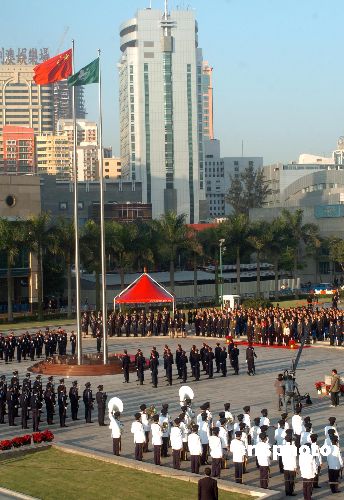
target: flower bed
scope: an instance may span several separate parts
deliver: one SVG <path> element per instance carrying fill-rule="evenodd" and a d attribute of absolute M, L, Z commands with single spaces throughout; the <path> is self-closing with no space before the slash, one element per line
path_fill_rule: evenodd
<path fill-rule="evenodd" d="M 9 450 L 13 448 L 19 448 L 23 446 L 31 445 L 32 441 L 35 444 L 39 444 L 43 442 L 49 442 L 53 441 L 54 437 L 53 432 L 46 430 L 42 432 L 37 432 L 32 434 L 28 434 L 21 436 L 16 437 L 10 440 L 6 440 L 0 441 L 0 451 L 4 451 Z"/>
<path fill-rule="evenodd" d="M 329 395 L 330 385 L 326 385 L 324 381 L 318 381 L 314 384 L 318 394 Z M 343 396 L 344 392 L 344 384 L 341 384 L 340 387 L 340 392 Z"/>

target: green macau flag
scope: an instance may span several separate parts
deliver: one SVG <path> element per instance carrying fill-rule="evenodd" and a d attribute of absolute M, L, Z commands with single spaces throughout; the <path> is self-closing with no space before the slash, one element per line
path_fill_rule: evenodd
<path fill-rule="evenodd" d="M 90 84 L 95 83 L 99 83 L 99 57 L 93 61 L 68 78 L 68 84 L 71 86 L 78 86 Z"/>

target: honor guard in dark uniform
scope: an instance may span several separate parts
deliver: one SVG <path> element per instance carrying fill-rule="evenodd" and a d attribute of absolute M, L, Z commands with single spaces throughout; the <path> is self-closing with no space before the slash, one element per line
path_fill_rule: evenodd
<path fill-rule="evenodd" d="M 176 367 L 177 367 L 178 377 L 176 378 L 180 379 L 182 378 L 181 369 L 180 358 L 182 354 L 183 350 L 181 344 L 178 344 L 175 355 Z"/>
<path fill-rule="evenodd" d="M 144 371 L 146 363 L 146 361 L 141 351 L 138 354 L 136 361 L 137 371 L 139 383 L 141 385 L 143 385 L 144 381 Z"/>
<path fill-rule="evenodd" d="M 19 386 L 19 384 L 18 371 L 14 371 L 11 380 L 10 384 L 14 389 L 17 393 Z"/>
<path fill-rule="evenodd" d="M 4 375 L 2 375 L 0 381 L 0 424 L 5 424 L 4 417 L 6 413 L 6 402 L 7 388 L 6 379 Z"/>
<path fill-rule="evenodd" d="M 28 409 L 30 402 L 30 393 L 26 390 L 25 390 L 23 386 L 22 392 L 19 399 L 21 408 L 21 425 L 22 429 L 27 429 L 28 427 L 27 422 L 28 424 Z"/>
<path fill-rule="evenodd" d="M 53 391 L 52 387 L 50 383 L 48 383 L 46 387 L 46 389 L 44 393 L 44 400 L 46 407 L 46 412 L 47 424 L 49 425 L 53 425 L 53 420 L 55 401 L 55 395 Z"/>
<path fill-rule="evenodd" d="M 33 389 L 33 393 L 30 399 L 30 406 L 32 413 L 32 418 L 33 432 L 39 432 L 40 413 L 42 405 L 41 404 L 39 394 L 36 390 L 37 389 Z"/>
<path fill-rule="evenodd" d="M 71 353 L 74 357 L 76 350 L 76 336 L 74 332 L 75 331 L 72 331 L 70 337 Z"/>
<path fill-rule="evenodd" d="M 98 420 L 99 426 L 105 426 L 105 421 L 104 423 L 105 415 L 106 403 L 107 399 L 107 395 L 103 390 L 103 385 L 99 385 L 98 387 L 98 391 L 96 394 L 96 401 L 98 409 Z"/>
<path fill-rule="evenodd" d="M 198 349 L 195 349 L 195 351 L 193 355 L 194 371 L 195 382 L 200 380 L 200 362 L 201 358 Z"/>
<path fill-rule="evenodd" d="M 158 384 L 158 371 L 159 361 L 157 357 L 155 355 L 154 351 L 151 352 L 150 364 L 150 368 L 152 380 L 152 384 L 154 388 L 157 388 Z"/>
<path fill-rule="evenodd" d="M 206 354 L 207 366 L 208 374 L 208 378 L 213 378 L 213 368 L 214 354 L 211 347 L 209 345 L 208 350 L 208 351 Z"/>
<path fill-rule="evenodd" d="M 127 353 L 127 352 L 126 348 L 124 351 L 124 355 L 122 358 L 122 367 L 124 378 L 124 383 L 129 383 L 129 373 L 130 361 L 130 357 Z"/>
<path fill-rule="evenodd" d="M 14 386 L 10 386 L 7 392 L 6 398 L 7 402 L 8 416 L 8 422 L 9 426 L 15 426 L 15 410 L 18 405 L 18 399 Z"/>
<path fill-rule="evenodd" d="M 92 423 L 91 418 L 91 414 L 93 407 L 93 403 L 94 399 L 92 395 L 91 385 L 90 381 L 85 384 L 85 388 L 83 392 L 83 400 L 85 408 L 85 417 L 86 423 Z"/>
<path fill-rule="evenodd" d="M 188 359 L 185 351 L 182 351 L 182 353 L 180 357 L 180 361 L 181 377 L 184 384 L 187 380 L 187 367 Z"/>
<path fill-rule="evenodd" d="M 32 387 L 33 391 L 37 393 L 41 399 L 42 395 L 42 388 L 41 375 L 37 375 Z"/>
<path fill-rule="evenodd" d="M 100 353 L 101 349 L 101 335 L 99 331 L 96 336 L 96 345 L 97 353 Z"/>
<path fill-rule="evenodd" d="M 236 344 L 234 344 L 232 348 L 229 351 L 229 353 L 231 365 L 232 366 L 234 370 L 234 374 L 237 375 L 239 374 L 239 349 L 238 349 Z"/>
<path fill-rule="evenodd" d="M 66 388 L 63 382 L 63 384 L 62 385 L 60 380 L 60 384 L 58 388 L 58 405 L 59 409 L 60 427 L 67 427 L 65 423 L 66 420 L 67 402 Z"/>
<path fill-rule="evenodd" d="M 23 378 L 22 387 L 23 392 L 24 390 L 30 393 L 31 393 L 31 381 L 30 377 L 31 375 L 28 371 L 24 379 Z"/>
<path fill-rule="evenodd" d="M 216 373 L 220 373 L 221 357 L 222 348 L 220 347 L 220 343 L 217 343 L 215 349 L 214 348 L 215 359 L 216 369 Z"/>
<path fill-rule="evenodd" d="M 173 357 L 173 356 L 170 349 L 168 349 L 166 354 L 165 359 L 166 375 L 168 384 L 166 385 L 172 385 L 172 371 L 174 362 Z"/>
<path fill-rule="evenodd" d="M 69 393 L 69 397 L 71 405 L 71 412 L 72 420 L 78 420 L 78 413 L 79 403 L 78 403 L 80 396 L 79 398 L 78 391 L 78 385 L 77 381 L 73 381 L 72 387 L 70 388 Z"/>
<path fill-rule="evenodd" d="M 221 351 L 220 354 L 220 366 L 223 378 L 224 377 L 227 375 L 227 354 L 226 347 L 224 346 Z"/>
<path fill-rule="evenodd" d="M 258 357 L 257 356 L 254 350 L 254 348 L 251 344 L 247 347 L 246 352 L 247 371 L 248 375 L 255 375 L 255 363 L 254 358 Z"/>

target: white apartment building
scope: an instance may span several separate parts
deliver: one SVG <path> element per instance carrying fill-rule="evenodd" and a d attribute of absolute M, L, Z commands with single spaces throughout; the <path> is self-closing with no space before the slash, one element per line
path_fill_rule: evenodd
<path fill-rule="evenodd" d="M 98 127 L 96 122 L 86 120 L 76 119 L 77 139 L 77 156 L 78 176 L 78 180 L 81 181 L 95 180 L 99 179 L 99 158 L 98 135 Z M 73 146 L 73 120 L 69 119 L 59 119 L 57 127 L 58 133 L 67 135 L 67 136 L 72 148 Z"/>
<path fill-rule="evenodd" d="M 142 202 L 152 204 L 153 218 L 157 218 L 170 210 L 186 215 L 189 223 L 198 222 L 207 218 L 207 204 L 205 198 L 203 136 L 202 51 L 198 46 L 198 27 L 193 10 L 177 10 L 171 12 L 153 9 L 138 10 L 135 17 L 123 23 L 120 28 L 121 59 L 119 63 L 120 143 L 123 179 L 137 180 L 142 182 Z"/>
<path fill-rule="evenodd" d="M 226 195 L 231 184 L 231 179 L 237 177 L 247 168 L 252 166 L 255 169 L 261 169 L 263 166 L 263 157 L 221 157 L 220 150 L 220 141 L 216 139 L 204 141 L 205 151 L 205 170 L 206 198 L 209 204 L 209 215 L 211 219 L 224 217 L 231 213 L 231 208 L 226 201 Z"/>

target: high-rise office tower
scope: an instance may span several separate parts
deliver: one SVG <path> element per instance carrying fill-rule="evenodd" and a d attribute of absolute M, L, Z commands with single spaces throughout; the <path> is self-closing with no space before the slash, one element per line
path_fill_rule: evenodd
<path fill-rule="evenodd" d="M 44 134 L 56 132 L 58 119 L 71 119 L 73 115 L 72 104 L 72 91 L 66 80 L 44 86 L 36 85 L 33 79 L 33 68 L 50 57 L 47 49 L 24 48 L 18 49 L 17 55 L 12 47 L 8 49 L 0 48 L 0 135 L 4 126 L 9 125 L 33 128 L 36 134 Z M 86 114 L 84 95 L 84 87 L 76 87 L 76 101 L 75 105 L 77 118 L 84 119 Z"/>
<path fill-rule="evenodd" d="M 63 80 L 53 84 L 53 95 L 54 117 L 54 124 L 55 132 L 57 129 L 57 124 L 59 119 L 72 119 L 73 115 L 72 98 L 72 87 L 68 86 L 67 80 Z M 77 86 L 75 89 L 75 96 L 76 100 L 75 104 L 76 116 L 77 119 L 85 119 L 87 113 L 86 112 L 84 94 L 84 86 Z"/>
<path fill-rule="evenodd" d="M 143 203 L 152 203 L 152 211 L 154 219 L 170 210 L 187 215 L 187 222 L 193 223 L 207 218 L 207 204 L 204 193 L 203 112 L 202 77 L 202 51 L 198 46 L 198 27 L 193 10 L 179 10 L 168 12 L 167 0 L 164 11 L 152 9 L 139 10 L 135 17 L 122 24 L 120 29 L 121 47 L 121 57 L 119 65 L 120 105 L 120 138 L 122 169 L 122 178 L 142 181 Z"/>
<path fill-rule="evenodd" d="M 33 80 L 33 69 L 34 65 L 24 64 L 0 64 L 0 136 L 4 126 L 8 125 L 33 128 L 36 134 L 48 133 L 52 133 L 54 129 L 53 100 L 53 85 L 48 85 L 44 86 L 36 85 Z"/>
<path fill-rule="evenodd" d="M 213 69 L 208 62 L 204 61 L 202 69 L 202 83 L 203 105 L 203 132 L 205 139 L 214 140 L 214 130 L 213 107 L 213 90 L 212 75 Z"/>
<path fill-rule="evenodd" d="M 98 141 L 98 127 L 96 122 L 78 119 L 76 121 L 77 139 L 77 153 L 78 175 L 78 180 L 80 181 L 95 180 L 99 178 L 99 167 L 98 156 L 99 152 Z M 58 134 L 62 134 L 66 135 L 72 148 L 74 131 L 73 120 L 67 119 L 61 119 L 58 121 L 57 130 Z"/>

